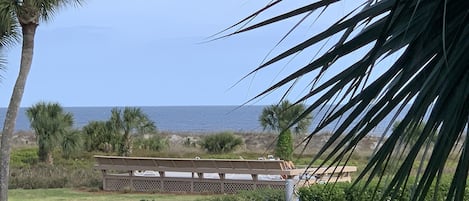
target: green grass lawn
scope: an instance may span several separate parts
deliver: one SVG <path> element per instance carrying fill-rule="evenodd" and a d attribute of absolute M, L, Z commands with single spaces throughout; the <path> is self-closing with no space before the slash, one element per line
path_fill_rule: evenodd
<path fill-rule="evenodd" d="M 195 195 L 185 195 L 163 194 L 154 194 L 132 193 L 124 193 L 98 192 L 86 192 L 77 190 L 69 189 L 38 189 L 30 190 L 17 189 L 9 191 L 9 201 L 26 201 L 24 200 L 32 201 L 144 201 L 193 201 L 197 199 L 209 197 L 211 196 Z"/>

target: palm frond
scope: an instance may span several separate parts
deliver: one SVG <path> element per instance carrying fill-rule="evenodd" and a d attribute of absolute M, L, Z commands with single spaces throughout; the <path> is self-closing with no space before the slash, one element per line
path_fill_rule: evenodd
<path fill-rule="evenodd" d="M 449 190 L 446 196 L 446 200 L 462 200 L 466 184 L 469 165 L 469 148 L 467 136 L 469 117 L 469 39 L 469 2 L 464 0 L 414 0 L 408 1 L 382 0 L 380 1 L 367 1 L 359 7 L 360 11 L 347 14 L 329 27 L 271 58 L 251 72 L 247 76 L 260 71 L 331 38 L 338 38 L 337 42 L 317 58 L 290 74 L 260 93 L 251 100 L 257 99 L 283 87 L 306 75 L 312 75 L 311 89 L 298 98 L 297 103 L 308 101 L 312 102 L 301 117 L 318 109 L 326 111 L 321 121 L 305 141 L 310 142 L 312 136 L 323 130 L 326 126 L 339 122 L 330 139 L 312 160 L 311 164 L 321 157 L 326 159 L 322 165 L 341 163 L 354 151 L 357 144 L 381 122 L 395 111 L 402 112 L 402 108 L 408 104 L 409 108 L 401 122 L 387 137 L 358 177 L 357 182 L 364 180 L 366 185 L 374 178 L 378 177 L 379 185 L 386 185 L 387 189 L 382 196 L 382 201 L 388 196 L 397 199 L 400 195 L 394 190 L 408 185 L 409 177 L 416 177 L 412 170 L 418 160 L 428 160 L 427 163 L 420 163 L 422 172 L 417 175 L 412 200 L 420 200 L 429 193 L 429 187 L 439 182 L 452 150 L 457 150 L 459 139 L 465 139 L 457 154 L 459 161 Z M 319 1 L 291 11 L 284 13 L 232 32 L 229 36 L 256 29 L 309 12 L 331 6 L 336 1 Z M 416 141 L 402 146 L 404 135 L 409 129 L 415 131 L 424 120 L 427 122 Z M 354 61 L 337 72 L 328 72 L 342 58 L 354 57 Z M 398 167 L 390 179 L 383 179 L 382 170 L 394 165 Z M 424 149 L 430 151 L 430 159 L 419 159 L 418 155 Z M 379 62 L 385 60 L 393 60 L 389 66 Z M 329 77 L 324 76 L 326 72 L 334 74 Z M 434 143 L 428 144 L 429 140 L 435 138 Z M 242 21 L 253 20 L 248 17 Z M 366 52 L 360 55 L 359 51 Z"/>
<path fill-rule="evenodd" d="M 18 25 L 14 14 L 11 9 L 12 4 L 8 1 L 0 1 L 0 70 L 6 69 L 7 63 L 6 57 L 5 53 L 9 47 L 11 47 L 19 41 L 20 36 L 18 30 Z M 0 78 L 2 78 L 1 74 Z"/>

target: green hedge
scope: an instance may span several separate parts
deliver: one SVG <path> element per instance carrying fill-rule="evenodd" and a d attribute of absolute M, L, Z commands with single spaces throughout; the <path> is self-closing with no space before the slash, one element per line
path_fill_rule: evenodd
<path fill-rule="evenodd" d="M 285 201 L 285 192 L 281 190 L 267 189 L 258 189 L 260 190 L 248 191 L 241 191 L 236 194 L 232 195 L 227 195 L 219 196 L 209 199 L 203 199 L 203 201 L 281 201 Z M 196 201 L 202 201 L 201 199 L 200 199 Z"/>
<path fill-rule="evenodd" d="M 382 197 L 382 193 L 385 191 L 385 187 L 381 186 L 376 188 L 376 184 L 373 183 L 364 189 L 362 185 L 357 186 L 353 189 L 351 189 L 352 183 L 337 183 L 335 184 L 329 184 L 325 185 L 319 184 L 300 188 L 298 192 L 301 201 L 372 201 Z M 393 200 L 406 201 L 410 200 L 410 194 L 413 183 L 409 183 L 404 190 L 400 189 L 396 194 L 396 198 L 392 199 L 388 197 L 384 200 Z M 440 183 L 437 194 L 436 193 L 437 199 L 435 200 L 445 200 L 445 196 L 448 191 L 450 186 L 450 180 L 445 180 Z M 434 201 L 435 189 L 433 185 L 426 196 L 425 200 Z M 466 187 L 466 193 L 464 197 L 464 201 L 469 201 L 469 187 Z M 373 200 L 373 194 L 375 193 L 375 188 L 376 190 L 376 194 Z"/>
<path fill-rule="evenodd" d="M 224 132 L 218 134 L 210 135 L 203 137 L 200 142 L 200 146 L 210 153 L 228 153 L 235 150 L 237 147 L 243 144 L 243 140 L 239 137 L 236 136 L 232 133 L 228 132 Z"/>

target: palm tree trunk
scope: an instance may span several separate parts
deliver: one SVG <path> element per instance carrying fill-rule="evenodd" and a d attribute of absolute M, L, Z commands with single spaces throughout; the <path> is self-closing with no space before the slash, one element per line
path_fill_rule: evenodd
<path fill-rule="evenodd" d="M 8 199 L 9 166 L 11 146 L 10 141 L 15 129 L 15 127 L 17 116 L 19 110 L 25 87 L 27 78 L 31 67 L 33 55 L 34 42 L 34 38 L 37 26 L 37 24 L 31 23 L 30 24 L 22 25 L 23 42 L 20 69 L 11 97 L 9 105 L 7 111 L 3 128 L 0 152 L 0 158 L 1 162 L 0 175 L 1 180 L 0 185 L 0 201 L 7 201 Z"/>
<path fill-rule="evenodd" d="M 131 148 L 132 140 L 131 141 L 130 133 L 126 132 L 125 132 L 122 139 L 120 151 L 120 155 L 123 156 L 130 156 L 131 152 Z"/>

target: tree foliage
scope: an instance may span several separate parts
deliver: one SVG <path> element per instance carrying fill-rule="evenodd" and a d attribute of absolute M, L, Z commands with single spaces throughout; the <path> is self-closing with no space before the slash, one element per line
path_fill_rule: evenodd
<path fill-rule="evenodd" d="M 256 73 L 308 51 L 313 47 L 319 47 L 316 56 L 258 95 L 254 99 L 264 96 L 275 90 L 287 88 L 286 97 L 293 87 L 310 88 L 298 97 L 297 102 L 310 102 L 303 116 L 317 109 L 324 111 L 319 124 L 304 142 L 308 144 L 311 137 L 327 126 L 339 122 L 328 141 L 313 159 L 312 163 L 321 157 L 325 157 L 324 163 L 337 164 L 348 160 L 356 145 L 386 117 L 394 112 L 402 113 L 405 106 L 410 106 L 398 127 L 388 135 L 357 179 L 366 181 L 365 188 L 375 176 L 386 187 L 380 199 L 397 198 L 394 190 L 413 184 L 412 200 L 422 200 L 428 194 L 431 185 L 439 183 L 444 172 L 446 162 L 451 152 L 455 151 L 459 158 L 457 168 L 452 175 L 452 181 L 446 195 L 446 200 L 463 200 L 469 169 L 469 138 L 462 138 L 468 134 L 469 104 L 469 43 L 467 39 L 469 32 L 469 2 L 465 0 L 411 0 L 407 1 L 385 0 L 367 1 L 328 27 L 314 34 L 309 34 L 306 39 L 269 58 L 249 75 Z M 283 0 L 274 0 L 263 8 L 235 24 L 232 28 L 237 30 L 228 35 L 238 34 L 287 20 L 299 20 L 276 45 L 281 43 L 315 14 L 319 20 L 339 1 L 315 1 L 267 19 L 257 20 L 258 16 L 281 7 Z M 406 129 L 415 130 L 427 116 L 427 122 L 415 143 L 403 150 L 397 147 Z M 414 161 L 424 160 L 418 157 L 423 148 L 431 152 L 428 162 L 419 164 L 422 171 L 414 183 L 408 183 Z M 397 164 L 398 170 L 388 179 L 382 178 L 380 172 L 391 164 Z M 305 77 L 312 78 L 303 87 L 298 80 Z M 427 141 L 436 134 L 436 141 L 427 149 Z M 459 139 L 465 140 L 459 148 Z"/>
<path fill-rule="evenodd" d="M 157 135 L 153 135 L 146 138 L 143 136 L 135 139 L 134 142 L 134 147 L 145 150 L 154 151 L 160 151 L 167 147 L 168 145 L 168 140 L 161 136 Z"/>
<path fill-rule="evenodd" d="M 309 127 L 311 123 L 312 116 L 309 114 L 304 116 L 300 121 L 299 116 L 304 113 L 306 107 L 302 104 L 293 104 L 286 100 L 283 100 L 280 104 L 276 105 L 271 105 L 264 108 L 259 118 L 259 121 L 263 128 L 273 130 L 279 133 L 275 149 L 275 154 L 276 156 L 286 160 L 291 160 L 293 152 L 293 141 L 292 132 L 298 134 L 307 132 Z"/>
<path fill-rule="evenodd" d="M 156 132 L 156 127 L 154 122 L 150 120 L 148 116 L 139 108 L 131 107 L 126 107 L 122 109 L 118 108 L 113 108 L 111 111 L 111 115 L 107 121 L 92 121 L 82 128 L 82 132 L 84 133 L 85 139 L 84 145 L 87 151 L 99 151 L 108 152 L 117 151 L 121 155 L 127 156 L 131 154 L 133 144 L 132 139 L 132 135 L 153 133 Z M 153 148 L 158 146 L 155 144 L 151 144 Z M 148 142 L 144 142 L 147 143 L 152 143 Z"/>
<path fill-rule="evenodd" d="M 69 130 L 63 134 L 60 145 L 61 147 L 62 153 L 62 157 L 66 159 L 67 159 L 71 158 L 74 154 L 82 150 L 83 141 L 82 140 L 82 133 L 78 130 Z"/>
<path fill-rule="evenodd" d="M 293 154 L 293 138 L 290 130 L 286 130 L 282 132 L 281 132 L 278 137 L 275 149 L 275 156 L 278 157 L 283 160 L 292 160 Z"/>
<path fill-rule="evenodd" d="M 156 131 L 156 127 L 154 122 L 139 108 L 133 107 L 124 107 L 123 111 L 117 108 L 112 109 L 110 118 L 109 123 L 111 132 L 121 134 L 120 142 L 118 151 L 120 155 L 125 156 L 129 156 L 132 151 L 132 135 L 136 134 L 140 134 L 151 133 Z"/>
<path fill-rule="evenodd" d="M 86 125 L 82 128 L 82 132 L 84 135 L 84 147 L 88 152 L 95 151 L 109 152 L 118 150 L 116 148 L 120 142 L 120 137 L 119 133 L 112 132 L 111 125 L 109 121 L 91 121 Z"/>
<path fill-rule="evenodd" d="M 38 153 L 39 161 L 51 164 L 53 163 L 52 152 L 54 148 L 58 146 L 65 140 L 67 145 L 62 147 L 67 151 L 65 152 L 69 152 L 71 148 L 76 146 L 69 143 L 78 144 L 74 142 L 68 142 L 73 139 L 67 133 L 71 132 L 71 130 L 73 123 L 73 115 L 70 113 L 64 111 L 60 104 L 56 103 L 50 103 L 40 102 L 27 109 L 26 112 L 28 118 L 30 122 L 31 127 L 35 132 L 39 148 Z M 75 138 L 73 141 L 77 140 Z"/>

